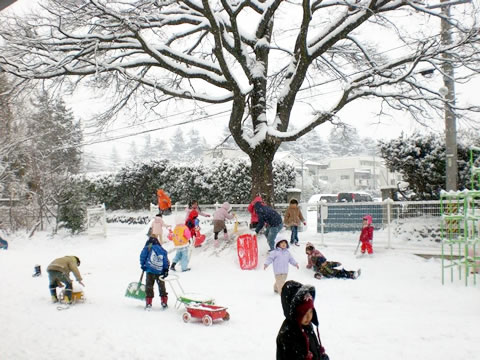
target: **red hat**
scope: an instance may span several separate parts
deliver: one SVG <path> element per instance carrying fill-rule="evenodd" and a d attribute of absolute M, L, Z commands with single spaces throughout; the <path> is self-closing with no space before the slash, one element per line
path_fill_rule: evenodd
<path fill-rule="evenodd" d="M 309 309 L 313 309 L 314 305 L 313 298 L 310 293 L 306 293 L 303 300 L 296 308 L 296 318 L 298 322 L 302 322 L 301 321 Z"/>

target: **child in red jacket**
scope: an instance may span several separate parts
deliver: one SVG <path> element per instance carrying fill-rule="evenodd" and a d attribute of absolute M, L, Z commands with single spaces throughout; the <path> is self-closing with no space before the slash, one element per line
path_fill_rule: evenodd
<path fill-rule="evenodd" d="M 362 243 L 361 246 L 361 254 L 364 255 L 366 250 L 370 256 L 371 255 L 373 254 L 372 242 L 373 240 L 373 232 L 374 228 L 372 225 L 372 216 L 370 215 L 365 215 L 363 218 L 363 223 L 359 241 Z"/>

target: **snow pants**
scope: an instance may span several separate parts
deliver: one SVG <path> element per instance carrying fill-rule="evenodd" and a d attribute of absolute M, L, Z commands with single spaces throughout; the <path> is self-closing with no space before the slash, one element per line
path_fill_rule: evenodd
<path fill-rule="evenodd" d="M 155 274 L 147 272 L 146 279 L 146 297 L 149 298 L 153 298 L 154 296 L 154 285 L 155 281 L 158 285 L 160 298 L 167 295 L 165 284 L 165 282 L 160 279 L 161 274 Z"/>
<path fill-rule="evenodd" d="M 373 253 L 373 249 L 371 241 L 367 241 L 362 241 L 361 249 L 361 253 L 364 254 L 366 250 L 369 253 L 367 254 L 371 254 Z"/>
<path fill-rule="evenodd" d="M 275 293 L 279 293 L 280 294 L 284 284 L 285 283 L 287 278 L 287 274 L 275 274 L 275 278 L 274 291 Z"/>
<path fill-rule="evenodd" d="M 182 270 L 183 271 L 187 270 L 189 260 L 188 253 L 188 246 L 184 246 L 186 247 L 177 248 L 175 257 L 174 258 L 172 262 L 174 263 L 178 263 L 180 262 Z"/>

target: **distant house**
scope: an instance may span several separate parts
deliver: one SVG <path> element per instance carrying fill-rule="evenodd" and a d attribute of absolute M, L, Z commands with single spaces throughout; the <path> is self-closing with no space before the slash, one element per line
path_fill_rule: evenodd
<path fill-rule="evenodd" d="M 205 150 L 201 157 L 201 162 L 208 164 L 221 161 L 230 159 L 233 160 L 248 160 L 248 156 L 244 152 L 237 148 L 238 149 L 227 147 L 214 147 L 216 148 Z"/>
<path fill-rule="evenodd" d="M 286 151 L 280 151 L 275 154 L 274 160 L 278 161 L 282 161 L 293 166 L 296 171 L 296 187 L 303 190 L 305 196 L 309 195 L 320 187 L 328 188 L 329 192 L 354 191 L 363 191 L 367 190 L 374 191 L 378 191 L 381 187 L 394 186 L 402 179 L 399 173 L 391 173 L 386 167 L 382 158 L 374 156 L 358 156 L 329 158 L 320 162 L 316 161 L 312 161 L 302 156 Z M 207 150 L 203 153 L 202 160 L 205 164 L 229 159 L 243 159 L 248 160 L 248 156 L 240 150 L 226 147 L 218 147 L 213 149 Z"/>
<path fill-rule="evenodd" d="M 322 169 L 319 173 L 319 179 L 327 182 L 336 184 L 337 191 L 358 190 L 377 190 L 382 187 L 396 185 L 398 181 L 402 180 L 400 174 L 390 172 L 386 167 L 382 158 L 373 156 L 354 156 L 348 157 L 331 158 L 327 160 L 328 164 L 328 168 Z"/>

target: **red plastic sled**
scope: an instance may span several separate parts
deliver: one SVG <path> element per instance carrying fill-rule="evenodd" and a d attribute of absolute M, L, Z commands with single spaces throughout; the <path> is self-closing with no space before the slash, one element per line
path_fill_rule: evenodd
<path fill-rule="evenodd" d="M 256 269 L 258 262 L 258 253 L 257 240 L 256 235 L 249 234 L 240 235 L 237 239 L 237 250 L 241 269 L 246 270 Z"/>
<path fill-rule="evenodd" d="M 195 227 L 195 236 L 194 247 L 200 247 L 203 243 L 205 241 L 206 235 L 200 233 L 200 229 L 199 227 Z"/>

